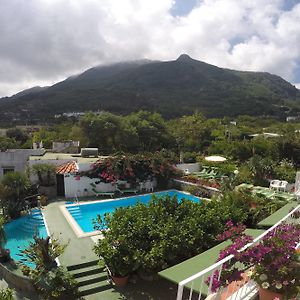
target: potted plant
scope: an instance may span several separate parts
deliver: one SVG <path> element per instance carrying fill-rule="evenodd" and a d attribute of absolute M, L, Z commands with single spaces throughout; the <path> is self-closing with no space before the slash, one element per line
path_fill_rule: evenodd
<path fill-rule="evenodd" d="M 130 253 L 130 249 L 118 242 L 110 243 L 107 238 L 103 238 L 105 239 L 99 240 L 98 244 L 94 247 L 94 251 L 104 260 L 107 270 L 111 278 L 115 285 L 121 287 L 126 285 L 128 281 L 130 273 L 134 271 L 134 266 L 132 256 Z"/>
<path fill-rule="evenodd" d="M 300 226 L 293 224 L 282 224 L 262 238 L 259 243 L 250 247 L 243 251 L 238 251 L 252 240 L 252 238 L 244 234 L 242 225 L 235 226 L 231 223 L 227 223 L 226 231 L 221 235 L 220 240 L 231 239 L 233 243 L 220 253 L 219 260 L 220 260 L 231 254 L 235 256 L 229 262 L 223 265 L 221 276 L 217 273 L 213 273 L 213 281 L 212 290 L 216 291 L 221 287 L 225 287 L 234 281 L 241 280 L 245 273 L 259 285 L 259 295 L 261 300 L 273 300 L 277 298 L 278 300 L 293 299 L 299 291 L 300 283 L 300 274 L 299 253 L 295 250 L 299 241 L 300 231 Z M 243 267 L 241 269 L 241 262 Z"/>
<path fill-rule="evenodd" d="M 251 277 L 260 287 L 259 292 L 260 299 L 268 300 L 272 300 L 277 297 L 279 299 L 291 299 L 297 296 L 300 285 L 300 265 L 298 260 L 299 256 L 295 248 L 299 240 L 300 230 L 299 226 L 294 225 L 282 224 L 276 231 L 269 234 L 253 249 L 249 249 L 245 254 L 243 260 L 249 261 L 254 267 Z"/>

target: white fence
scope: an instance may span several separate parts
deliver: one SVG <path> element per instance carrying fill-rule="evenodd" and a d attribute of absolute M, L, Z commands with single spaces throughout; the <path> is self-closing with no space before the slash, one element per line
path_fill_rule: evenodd
<path fill-rule="evenodd" d="M 231 290 L 238 290 L 232 295 L 230 295 L 229 291 L 225 289 L 221 289 L 212 295 L 212 291 L 211 290 L 213 282 L 215 271 L 219 271 L 218 277 L 220 278 L 223 266 L 223 264 L 229 261 L 235 256 L 230 255 L 219 261 L 207 268 L 182 281 L 178 283 L 177 300 L 182 300 L 183 298 L 184 288 L 190 285 L 190 289 L 188 297 L 189 300 L 193 299 L 198 294 L 198 300 L 200 300 L 203 292 L 203 288 L 206 283 L 205 282 L 208 277 L 211 277 L 208 286 L 208 295 L 212 296 L 208 299 L 221 299 L 221 294 L 225 295 L 225 299 L 236 300 L 241 300 L 252 299 L 252 296 L 256 294 L 257 286 L 253 281 L 246 283 L 247 279 L 242 282 L 241 287 L 233 286 Z M 289 222 L 293 220 L 292 215 L 296 212 L 300 212 L 300 205 L 299 205 L 278 222 L 255 239 L 240 250 L 243 251 L 248 248 L 256 244 L 265 236 L 270 232 L 277 229 L 280 224 L 284 222 Z M 297 248 L 300 248 L 300 242 L 297 246 Z M 194 291 L 195 288 L 199 293 Z M 196 287 L 196 280 L 198 285 Z"/>

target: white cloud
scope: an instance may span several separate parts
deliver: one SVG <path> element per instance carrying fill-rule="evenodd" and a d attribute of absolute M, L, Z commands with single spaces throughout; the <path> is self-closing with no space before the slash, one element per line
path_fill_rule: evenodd
<path fill-rule="evenodd" d="M 187 16 L 175 17 L 171 14 L 173 0 L 61 0 L 2 0 L 0 14 L 0 87 L 0 97 L 37 84 L 47 85 L 95 65 L 117 61 L 145 58 L 169 60 L 174 59 L 181 53 L 187 53 L 193 57 L 219 66 L 242 70 L 267 71 L 283 76 L 287 80 L 298 81 L 300 78 L 295 78 L 295 72 L 300 55 L 300 4 L 296 5 L 289 12 L 283 9 L 284 0 L 199 0 L 198 4 Z"/>

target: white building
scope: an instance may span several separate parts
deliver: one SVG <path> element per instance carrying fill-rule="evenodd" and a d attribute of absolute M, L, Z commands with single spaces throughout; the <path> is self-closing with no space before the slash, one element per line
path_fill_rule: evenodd
<path fill-rule="evenodd" d="M 0 177 L 1 177 L 8 172 L 12 171 L 16 171 L 23 172 L 26 170 L 27 162 L 28 160 L 31 155 L 40 156 L 44 154 L 46 150 L 42 149 L 9 149 L 7 151 L 1 152 L 0 153 Z"/>

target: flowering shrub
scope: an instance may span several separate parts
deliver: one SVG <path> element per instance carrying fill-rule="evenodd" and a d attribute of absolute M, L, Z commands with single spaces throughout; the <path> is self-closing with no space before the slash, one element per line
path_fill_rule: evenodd
<path fill-rule="evenodd" d="M 118 180 L 123 180 L 129 182 L 134 183 L 138 180 L 143 181 L 155 177 L 157 178 L 159 184 L 163 182 L 164 184 L 175 172 L 175 168 L 172 161 L 161 152 L 156 152 L 158 153 L 130 155 L 121 155 L 107 158 L 107 159 L 98 161 L 92 165 L 92 169 L 81 173 L 81 175 L 90 177 L 91 178 L 98 178 L 102 182 L 115 184 Z"/>
<path fill-rule="evenodd" d="M 222 239 L 230 239 L 234 242 L 221 252 L 218 261 L 231 254 L 235 257 L 224 264 L 220 279 L 218 279 L 218 272 L 213 274 L 213 281 L 212 290 L 215 291 L 219 288 L 227 285 L 236 280 L 241 280 L 241 274 L 252 268 L 250 272 L 248 272 L 248 276 L 253 279 L 263 288 L 282 294 L 286 300 L 296 296 L 300 285 L 300 267 L 298 259 L 300 255 L 294 250 L 299 241 L 300 231 L 299 225 L 287 224 L 282 224 L 277 227 L 276 231 L 274 230 L 269 233 L 261 240 L 259 244 L 250 247 L 243 251 L 238 251 L 250 242 L 252 238 L 242 233 L 244 227 L 241 225 L 233 226 L 232 222 L 226 224 L 226 231 L 219 237 Z"/>

